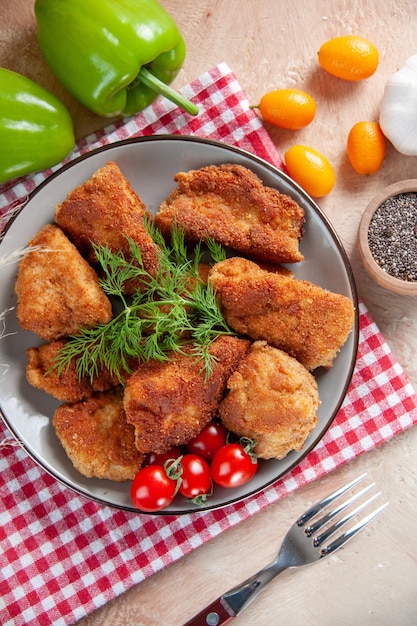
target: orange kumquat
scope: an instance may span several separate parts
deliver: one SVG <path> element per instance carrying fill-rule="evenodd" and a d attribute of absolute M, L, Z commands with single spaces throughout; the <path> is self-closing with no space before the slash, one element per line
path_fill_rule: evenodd
<path fill-rule="evenodd" d="M 349 160 L 354 170 L 361 175 L 372 175 L 379 169 L 385 157 L 386 141 L 378 123 L 366 121 L 362 121 L 355 124 L 351 129 L 348 135 L 347 144 L 347 151 Z"/>
<path fill-rule="evenodd" d="M 259 109 L 264 119 L 270 123 L 281 128 L 293 130 L 300 129 L 311 123 L 315 116 L 316 110 L 316 104 L 313 98 L 307 93 L 303 91 L 295 89 L 280 89 L 266 93 L 261 99 L 259 105 L 251 107 Z"/>
<path fill-rule="evenodd" d="M 338 78 L 350 81 L 359 81 L 368 78 L 376 71 L 379 61 L 379 56 L 377 48 L 368 40 L 362 37 L 351 35 L 347 35 L 334 38 L 324 43 L 321 47 L 318 53 L 318 61 L 321 67 L 330 74 Z"/>
<path fill-rule="evenodd" d="M 287 169 L 290 176 L 308 193 L 312 196 L 319 197 L 325 196 L 333 189 L 335 182 L 335 175 L 334 170 L 327 158 L 315 150 L 303 145 L 294 145 L 286 151 L 284 156 Z"/>

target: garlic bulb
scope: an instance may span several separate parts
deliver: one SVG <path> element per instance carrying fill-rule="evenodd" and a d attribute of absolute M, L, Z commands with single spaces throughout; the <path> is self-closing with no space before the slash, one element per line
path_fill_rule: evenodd
<path fill-rule="evenodd" d="M 406 155 L 417 155 L 417 55 L 413 55 L 406 62 L 388 81 L 380 104 L 380 114 L 379 123 L 384 134 L 399 152 Z"/>

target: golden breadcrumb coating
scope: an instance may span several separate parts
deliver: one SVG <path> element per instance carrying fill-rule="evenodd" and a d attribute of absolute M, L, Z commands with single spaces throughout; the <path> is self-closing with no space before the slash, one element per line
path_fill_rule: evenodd
<path fill-rule="evenodd" d="M 76 358 L 72 359 L 68 368 L 64 369 L 59 376 L 56 359 L 59 352 L 66 344 L 66 340 L 58 340 L 53 342 L 36 347 L 31 347 L 26 350 L 28 361 L 26 368 L 26 376 L 28 381 L 32 386 L 45 392 L 63 402 L 74 403 L 91 396 L 95 392 L 107 390 L 120 384 L 118 379 L 110 374 L 108 370 L 103 370 L 91 379 L 87 376 L 79 378 L 76 369 Z"/>
<path fill-rule="evenodd" d="M 213 342 L 209 352 L 216 358 L 210 377 L 206 381 L 206 374 L 202 369 L 202 363 L 189 355 L 189 348 L 185 347 L 186 354 L 173 354 L 167 361 L 161 362 L 153 360 L 141 364 L 128 381 L 125 391 L 124 404 L 128 422 L 135 426 L 136 434 L 136 446 L 142 452 L 162 452 L 175 445 L 183 444 L 199 433 L 215 414 L 226 388 L 228 379 L 250 347 L 249 341 L 228 336 L 221 336 Z"/>
<path fill-rule="evenodd" d="M 77 333 L 82 328 L 91 328 L 100 323 L 106 323 L 112 318 L 112 309 L 110 301 L 100 286 L 97 274 L 68 239 L 59 227 L 52 225 L 46 225 L 32 239 L 28 245 L 40 247 L 26 254 L 20 262 L 15 287 L 18 301 L 17 308 L 17 316 L 21 326 L 26 330 L 33 331 L 46 341 L 50 341 Z"/>
<path fill-rule="evenodd" d="M 318 422 L 317 411 L 320 404 L 316 380 L 298 361 L 286 353 L 260 341 L 253 344 L 250 351 L 243 359 L 228 381 L 228 393 L 219 408 L 219 415 L 226 428 L 242 437 L 247 437 L 257 442 L 254 450 L 259 458 L 268 459 L 273 458 L 282 459 L 292 450 L 298 451 L 302 449 L 307 438 Z"/>
<path fill-rule="evenodd" d="M 127 423 L 123 407 L 123 391 L 120 387 L 112 390 L 100 393 L 80 402 L 69 404 L 64 404 L 57 408 L 53 417 L 53 425 L 57 436 L 74 466 L 83 476 L 120 481 L 132 480 L 141 467 L 145 457 L 137 451 L 134 441 L 134 427 Z"/>
<path fill-rule="evenodd" d="M 114 162 L 108 162 L 107 165 L 97 170 L 91 178 L 70 192 L 64 201 L 55 208 L 55 220 L 90 263 L 96 263 L 96 257 L 91 243 L 106 246 L 114 252 L 121 250 L 126 258 L 131 261 L 132 257 L 126 236 L 133 239 L 140 249 L 144 266 L 150 274 L 155 275 L 158 265 L 157 247 L 144 226 L 144 217 L 149 215 L 143 202 Z M 126 292 L 131 292 L 141 284 L 133 281 L 126 288 Z"/>
<path fill-rule="evenodd" d="M 330 368 L 338 352 L 346 341 L 351 331 L 354 320 L 354 305 L 348 297 L 331 292 L 309 282 L 281 274 L 263 270 L 256 263 L 237 257 L 233 257 L 214 265 L 209 274 L 209 280 L 215 291 L 223 314 L 229 326 L 237 332 L 248 336 L 254 340 L 265 340 L 270 344 L 283 350 L 300 361 L 309 371 L 321 367 Z"/>
<path fill-rule="evenodd" d="M 173 178 L 179 185 L 160 206 L 155 217 L 155 223 L 164 235 L 168 236 L 175 222 L 184 232 L 187 238 L 193 241 L 204 240 L 208 235 L 223 245 L 257 259 L 277 263 L 302 261 L 304 257 L 299 250 L 299 242 L 303 233 L 304 211 L 294 200 L 272 188 L 263 185 L 258 176 L 245 167 L 235 164 L 211 165 L 198 170 L 179 173 Z"/>

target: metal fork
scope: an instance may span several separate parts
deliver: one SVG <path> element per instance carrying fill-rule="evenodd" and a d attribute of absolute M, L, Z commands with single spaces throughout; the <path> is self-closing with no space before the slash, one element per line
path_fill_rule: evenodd
<path fill-rule="evenodd" d="M 375 518 L 390 502 L 386 502 L 359 520 L 344 532 L 328 543 L 329 538 L 343 526 L 354 518 L 382 493 L 380 491 L 363 501 L 364 494 L 374 487 L 375 483 L 369 485 L 339 504 L 333 509 L 317 519 L 317 515 L 367 476 L 365 473 L 329 495 L 302 514 L 292 526 L 285 537 L 278 555 L 273 562 L 239 585 L 223 594 L 198 614 L 184 624 L 184 626 L 221 626 L 235 617 L 252 602 L 271 580 L 286 569 L 305 565 L 319 560 L 331 554 L 341 547 Z M 354 503 L 358 505 L 341 516 L 342 511 L 351 507 Z M 328 523 L 334 519 L 333 524 Z"/>

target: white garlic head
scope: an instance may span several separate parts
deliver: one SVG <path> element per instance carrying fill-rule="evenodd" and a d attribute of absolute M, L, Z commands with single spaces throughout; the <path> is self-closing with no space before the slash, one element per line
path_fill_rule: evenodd
<path fill-rule="evenodd" d="M 399 152 L 406 155 L 417 155 L 417 54 L 409 58 L 405 63 L 388 81 L 380 104 L 380 115 L 379 122 L 383 133 Z"/>

